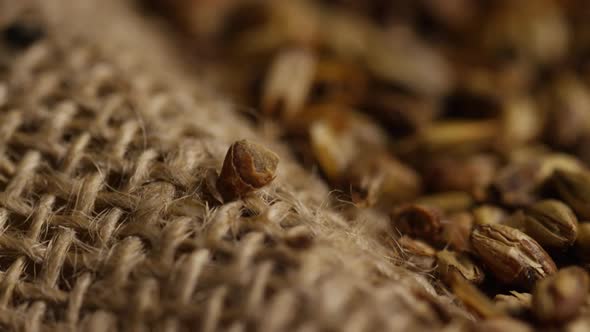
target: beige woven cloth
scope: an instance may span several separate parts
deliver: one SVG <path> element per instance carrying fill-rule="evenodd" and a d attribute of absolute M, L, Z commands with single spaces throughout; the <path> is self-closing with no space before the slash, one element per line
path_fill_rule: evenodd
<path fill-rule="evenodd" d="M 387 217 L 370 210 L 356 210 L 336 203 L 321 179 L 303 170 L 275 136 L 272 125 L 253 127 L 222 92 L 213 92 L 197 69 L 184 67 L 156 23 L 117 1 L 24 1 L 0 0 L 0 28 L 16 17 L 22 7 L 35 8 L 47 26 L 46 37 L 23 51 L 0 47 L 0 330 L 14 331 L 150 331 L 405 331 L 437 330 L 451 322 L 469 319 L 430 278 L 428 272 L 416 273 L 403 266 L 404 255 L 397 252 L 387 226 Z M 234 140 L 247 138 L 269 147 L 281 156 L 277 180 L 249 198 L 222 205 L 207 204 L 203 188 L 208 168 L 220 170 L 225 152 Z"/>

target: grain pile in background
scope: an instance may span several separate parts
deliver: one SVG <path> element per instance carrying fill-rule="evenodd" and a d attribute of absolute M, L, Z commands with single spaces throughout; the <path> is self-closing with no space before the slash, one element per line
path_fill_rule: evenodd
<path fill-rule="evenodd" d="M 584 1 L 366 1 L 225 1 L 218 3 L 179 0 L 172 3 L 148 1 L 164 10 L 196 53 L 207 58 L 227 90 L 241 102 L 258 110 L 255 121 L 273 129 L 275 137 L 288 143 L 301 162 L 310 169 L 316 168 L 343 204 L 338 208 L 345 216 L 375 211 L 390 214 L 390 227 L 386 235 L 377 236 L 383 244 L 392 243 L 392 254 L 401 256 L 412 269 L 433 272 L 433 284 L 443 281 L 467 309 L 482 320 L 490 320 L 489 329 L 564 327 L 582 328 L 587 323 L 581 314 L 588 311 L 588 282 L 585 269 L 588 265 L 588 219 L 590 215 L 590 177 L 588 147 L 590 135 L 590 74 L 588 70 L 589 23 L 584 17 L 587 10 Z"/>

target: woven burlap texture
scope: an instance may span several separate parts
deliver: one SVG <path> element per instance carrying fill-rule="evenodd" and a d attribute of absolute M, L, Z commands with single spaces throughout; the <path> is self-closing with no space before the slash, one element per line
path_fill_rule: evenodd
<path fill-rule="evenodd" d="M 431 285 L 428 272 L 415 273 L 403 266 L 403 258 L 388 237 L 387 217 L 374 211 L 335 208 L 334 200 L 320 178 L 303 170 L 273 133 L 272 125 L 254 127 L 222 93 L 211 93 L 203 79 L 175 61 L 157 29 L 118 1 L 79 1 L 52 1 L 32 3 L 48 27 L 44 38 L 25 50 L 0 49 L 0 325 L 3 330 L 48 331 L 149 331 L 390 331 L 438 329 L 462 314 L 450 298 Z M 250 197 L 223 205 L 206 203 L 207 181 L 211 169 L 219 171 L 227 148 L 235 140 L 245 138 L 260 143 L 281 155 L 276 181 Z M 2 1 L 3 23 L 9 22 L 15 1 Z"/>

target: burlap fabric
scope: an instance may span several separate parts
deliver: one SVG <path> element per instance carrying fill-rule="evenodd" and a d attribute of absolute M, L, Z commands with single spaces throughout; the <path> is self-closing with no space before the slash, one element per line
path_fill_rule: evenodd
<path fill-rule="evenodd" d="M 46 27 L 44 38 L 19 51 L 2 44 L 0 53 L 0 330 L 51 331 L 131 331 L 368 331 L 437 330 L 451 322 L 469 319 L 430 278 L 428 272 L 413 272 L 404 265 L 404 257 L 388 234 L 387 217 L 370 210 L 352 212 L 337 204 L 320 178 L 304 171 L 273 135 L 272 126 L 253 127 L 222 92 L 210 92 L 206 78 L 179 64 L 156 23 L 145 19 L 118 1 L 52 1 L 26 2 L 0 1 L 0 26 L 10 23 L 23 7 L 32 8 Z M 222 205 L 209 204 L 205 188 L 212 169 L 219 171 L 228 145 L 244 137 L 268 146 L 281 156 L 277 178 L 271 185 L 248 198 Z"/>

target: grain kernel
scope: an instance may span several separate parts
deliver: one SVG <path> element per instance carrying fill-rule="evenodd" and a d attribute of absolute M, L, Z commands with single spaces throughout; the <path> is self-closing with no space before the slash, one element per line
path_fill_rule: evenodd
<path fill-rule="evenodd" d="M 411 237 L 436 242 L 439 238 L 442 229 L 441 222 L 441 214 L 438 209 L 420 205 L 413 204 L 403 206 L 395 210 L 391 215 L 391 224 L 393 229 Z"/>
<path fill-rule="evenodd" d="M 586 218 L 590 218 L 590 175 L 586 172 L 575 172 L 563 170 L 558 170 L 553 173 L 551 180 L 560 197 L 577 213 L 579 217 Z"/>
<path fill-rule="evenodd" d="M 459 276 L 466 280 L 475 284 L 479 284 L 483 282 L 484 278 L 484 274 L 481 268 L 474 263 L 467 255 L 447 250 L 443 250 L 436 253 L 437 261 L 437 271 L 439 275 L 446 283 L 450 284 L 455 276 Z"/>
<path fill-rule="evenodd" d="M 589 288 L 589 279 L 586 271 L 579 267 L 573 266 L 561 270 L 555 275 L 551 277 L 540 281 L 536 286 L 533 292 L 533 311 L 538 320 L 545 322 L 562 322 L 573 318 L 578 314 L 582 306 L 587 300 Z"/>
<path fill-rule="evenodd" d="M 532 298 L 531 294 L 527 293 L 520 293 L 515 291 L 511 291 L 510 294 L 497 294 L 494 298 L 496 305 L 503 310 L 513 316 L 521 316 L 525 314 L 531 307 Z"/>
<path fill-rule="evenodd" d="M 274 179 L 279 160 L 279 157 L 273 152 L 260 145 L 244 140 L 240 140 L 231 145 L 226 155 L 220 175 L 217 181 L 217 187 L 222 196 L 225 201 L 230 201 L 241 197 L 268 184 Z"/>
<path fill-rule="evenodd" d="M 568 206 L 557 200 L 545 200 L 535 204 L 524 210 L 524 225 L 526 233 L 542 245 L 555 248 L 565 248 L 573 244 L 577 236 L 578 228 L 578 223 L 576 217 Z"/>
<path fill-rule="evenodd" d="M 477 225 L 471 235 L 472 245 L 475 252 L 491 272 L 495 275 L 497 279 L 505 283 L 517 285 L 528 289 L 532 287 L 535 282 L 548 276 L 556 272 L 556 266 L 552 259 L 538 243 L 527 235 L 516 229 L 508 226 L 492 224 L 492 225 Z"/>

